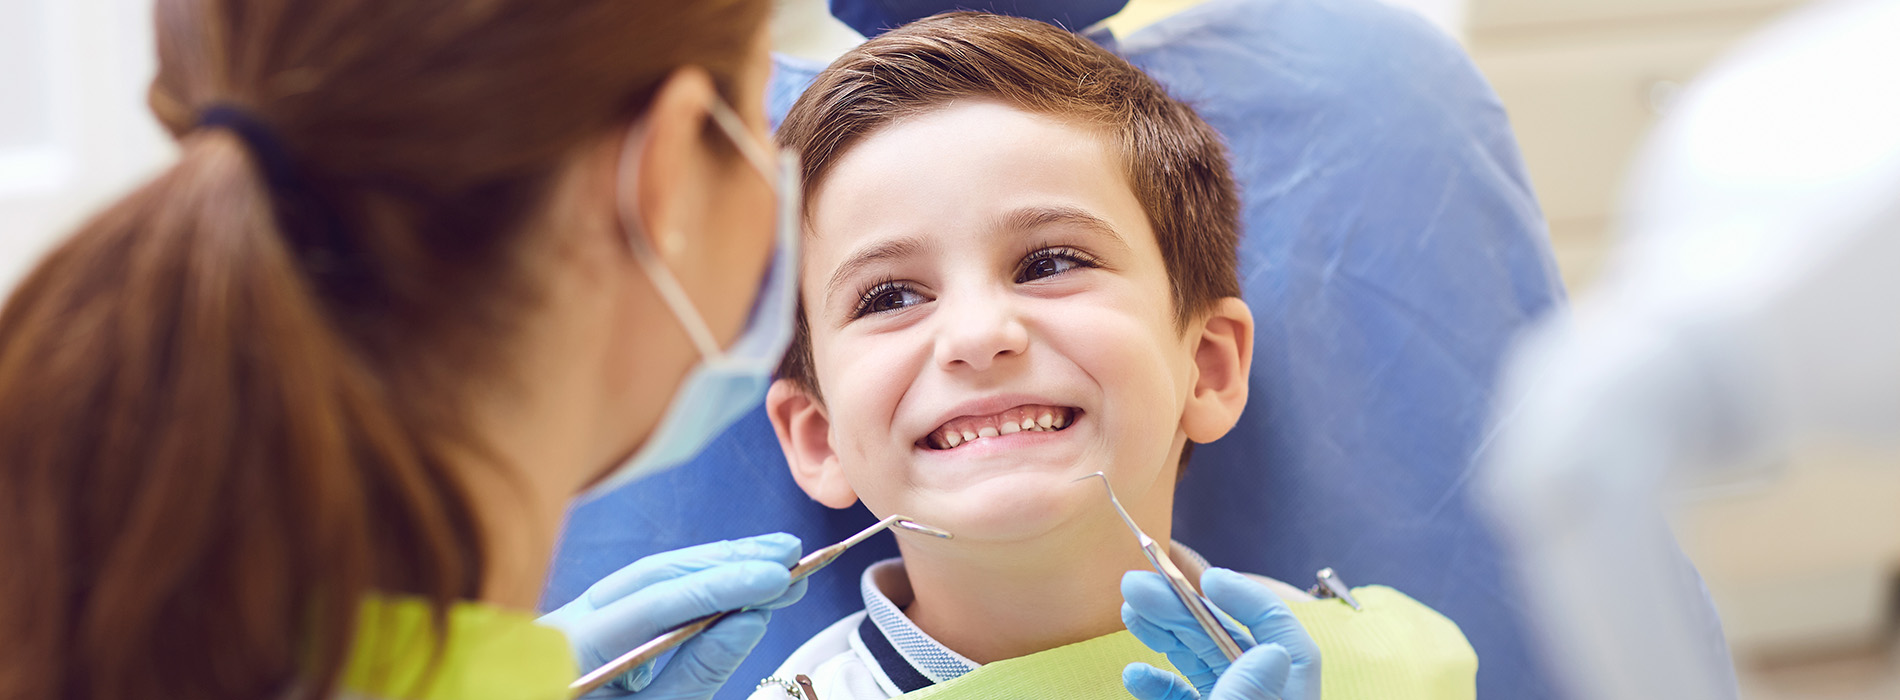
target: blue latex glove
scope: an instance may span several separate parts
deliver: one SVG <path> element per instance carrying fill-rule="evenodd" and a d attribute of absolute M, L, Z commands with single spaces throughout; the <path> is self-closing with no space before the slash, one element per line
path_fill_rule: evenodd
<path fill-rule="evenodd" d="M 645 557 L 602 579 L 570 603 L 540 618 L 539 622 L 565 632 L 582 671 L 593 670 L 666 631 L 690 620 L 719 611 L 754 608 L 728 617 L 678 648 L 656 674 L 652 662 L 621 675 L 586 697 L 621 697 L 637 691 L 637 698 L 710 699 L 763 636 L 771 610 L 794 603 L 805 593 L 805 582 L 791 583 L 788 569 L 801 556 L 802 544 L 794 535 L 777 533 L 689 547 Z"/>
<path fill-rule="evenodd" d="M 1147 571 L 1130 571 L 1124 576 L 1121 586 L 1125 601 L 1121 613 L 1126 625 L 1145 645 L 1165 655 L 1188 679 L 1147 664 L 1130 664 L 1123 672 L 1124 685 L 1131 694 L 1142 700 L 1316 700 L 1320 698 L 1320 656 L 1318 648 L 1284 602 L 1266 587 L 1230 570 L 1212 567 L 1203 574 L 1201 584 L 1204 595 L 1246 629 L 1228 628 L 1243 645 L 1256 644 L 1230 664 L 1160 575 Z"/>

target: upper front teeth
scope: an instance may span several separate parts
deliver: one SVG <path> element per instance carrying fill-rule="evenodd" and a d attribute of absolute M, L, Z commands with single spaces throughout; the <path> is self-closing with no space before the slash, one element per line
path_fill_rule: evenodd
<path fill-rule="evenodd" d="M 1071 422 L 1070 409 L 1051 407 L 1021 407 L 984 419 L 952 421 L 963 424 L 956 427 L 943 427 L 929 438 L 929 445 L 938 449 L 948 449 L 981 438 L 990 438 L 1026 431 L 1044 432 L 1064 429 Z"/>

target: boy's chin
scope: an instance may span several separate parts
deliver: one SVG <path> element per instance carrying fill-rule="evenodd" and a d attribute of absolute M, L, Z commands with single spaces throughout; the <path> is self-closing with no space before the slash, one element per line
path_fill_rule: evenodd
<path fill-rule="evenodd" d="M 1083 488 L 1085 484 L 1075 482 L 1076 475 L 1059 472 L 1026 472 L 1000 475 L 965 484 L 950 492 L 913 492 L 909 515 L 921 522 L 951 531 L 958 541 L 970 543 L 1020 541 L 1041 536 L 1076 518 L 1080 512 L 1101 500 L 1098 485 L 1094 491 Z"/>

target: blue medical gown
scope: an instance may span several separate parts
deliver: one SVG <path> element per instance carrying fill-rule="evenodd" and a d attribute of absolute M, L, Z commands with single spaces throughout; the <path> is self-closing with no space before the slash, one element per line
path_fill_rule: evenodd
<path fill-rule="evenodd" d="M 941 12 L 953 9 L 985 11 L 1035 19 L 1075 30 L 1083 29 L 1115 14 L 1128 4 L 1128 0 L 955 0 L 948 2 L 941 0 L 830 0 L 831 13 L 838 19 L 864 36 L 874 36 L 895 27 Z"/>
<path fill-rule="evenodd" d="M 1537 656 L 1511 559 L 1466 487 L 1486 435 L 1500 359 L 1516 331 L 1564 301 L 1542 221 L 1502 107 L 1460 48 L 1421 18 L 1372 0 L 1214 0 L 1127 36 L 1115 48 L 1200 112 L 1228 140 L 1244 199 L 1240 274 L 1258 325 L 1249 405 L 1239 425 L 1225 438 L 1195 451 L 1177 497 L 1175 536 L 1221 566 L 1267 574 L 1303 587 L 1320 567 L 1334 567 L 1349 584 L 1391 584 L 1460 624 L 1480 656 L 1479 696 L 1509 700 L 1562 697 Z M 783 529 L 816 546 L 840 539 L 873 521 L 862 508 L 834 512 L 809 501 L 792 483 L 763 410 L 754 412 L 690 465 L 645 480 L 573 511 L 544 602 L 551 608 L 639 556 L 701 542 Z M 888 536 L 859 547 L 817 578 L 806 601 L 777 613 L 766 638 L 720 697 L 740 698 L 806 637 L 861 606 L 856 577 L 865 564 L 896 554 Z M 768 103 L 775 123 L 820 67 L 780 59 Z M 1712 607 L 1686 613 L 1705 623 L 1710 653 L 1728 657 Z M 1685 558 L 1678 578 L 1631 584 L 1686 587 L 1706 603 L 1700 580 Z"/>

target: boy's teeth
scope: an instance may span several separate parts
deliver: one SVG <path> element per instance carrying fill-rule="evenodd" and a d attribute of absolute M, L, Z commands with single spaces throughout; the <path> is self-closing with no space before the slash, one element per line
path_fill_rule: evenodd
<path fill-rule="evenodd" d="M 992 438 L 1026 431 L 1052 432 L 1064 429 L 1073 422 L 1071 409 L 1039 409 L 1026 407 L 1009 411 L 985 420 L 963 421 L 964 427 L 944 427 L 926 441 L 927 446 L 941 450 L 946 450 L 983 438 Z"/>

